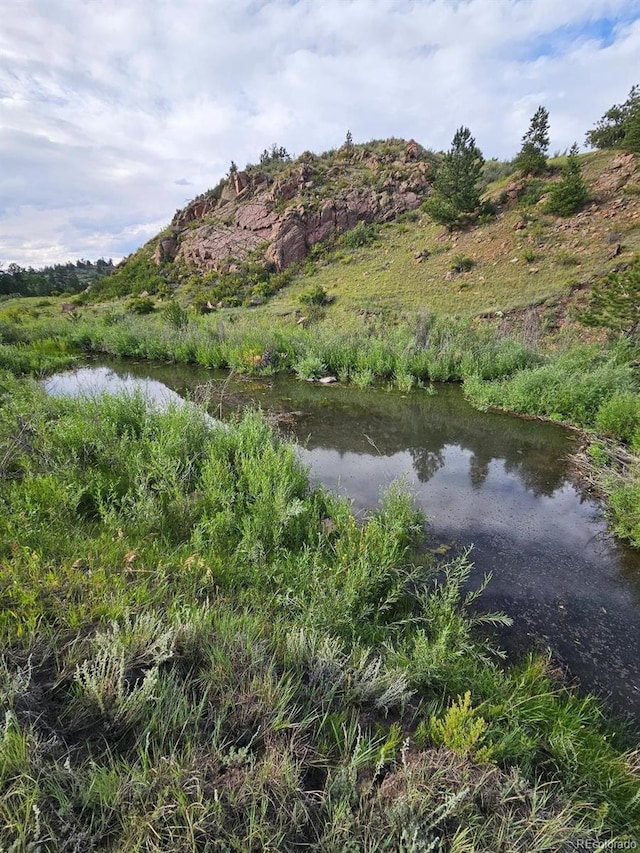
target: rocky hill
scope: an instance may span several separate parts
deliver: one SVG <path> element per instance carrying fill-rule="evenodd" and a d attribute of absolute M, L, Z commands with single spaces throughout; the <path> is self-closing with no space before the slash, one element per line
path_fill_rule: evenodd
<path fill-rule="evenodd" d="M 196 311 L 247 306 L 286 315 L 298 310 L 311 290 L 326 294 L 334 312 L 388 309 L 393 312 L 428 310 L 439 314 L 476 316 L 515 311 L 543 302 L 556 304 L 562 313 L 584 297 L 592 282 L 630 262 L 640 247 L 640 164 L 638 155 L 611 150 L 580 155 L 580 166 L 589 194 L 587 205 L 571 216 L 556 216 L 547 209 L 548 192 L 561 177 L 564 158 L 552 159 L 544 175 L 522 177 L 512 164 L 490 160 L 485 166 L 483 213 L 476 222 L 453 232 L 433 221 L 422 204 L 430 194 L 440 158 L 413 141 L 394 139 L 358 145 L 348 144 L 319 156 L 307 151 L 294 161 L 280 148 L 264 153 L 260 163 L 240 170 L 233 165 L 221 182 L 177 211 L 168 227 L 120 265 L 117 271 L 91 290 L 90 301 L 130 295 L 169 297 L 173 294 Z"/>
<path fill-rule="evenodd" d="M 428 194 L 436 158 L 414 141 L 388 140 L 364 145 L 347 144 L 336 151 L 319 156 L 307 152 L 294 161 L 275 157 L 260 165 L 238 170 L 233 165 L 227 178 L 214 189 L 201 195 L 175 214 L 170 227 L 156 242 L 154 258 L 158 264 L 179 259 L 198 272 L 217 271 L 223 273 L 250 256 L 262 259 L 279 271 L 304 258 L 312 247 L 361 223 L 385 222 L 419 206 Z"/>

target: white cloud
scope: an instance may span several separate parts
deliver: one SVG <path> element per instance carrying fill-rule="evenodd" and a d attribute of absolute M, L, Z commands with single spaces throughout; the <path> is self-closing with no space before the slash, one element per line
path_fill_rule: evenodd
<path fill-rule="evenodd" d="M 640 79 L 640 0 L 378 0 L 184 0 L 180 5 L 163 0 L 1 0 L 4 26 L 0 34 L 0 199 L 0 261 L 37 265 L 77 257 L 122 256 L 155 232 L 192 196 L 215 184 L 233 159 L 239 164 L 256 159 L 263 148 L 276 141 L 295 154 L 307 149 L 319 151 L 340 144 L 349 128 L 357 141 L 390 136 L 414 137 L 427 146 L 446 149 L 457 126 L 468 124 L 486 156 L 512 157 L 539 102 L 551 111 L 551 149 L 564 149 L 583 136 L 608 106 L 625 98 L 630 86 Z"/>

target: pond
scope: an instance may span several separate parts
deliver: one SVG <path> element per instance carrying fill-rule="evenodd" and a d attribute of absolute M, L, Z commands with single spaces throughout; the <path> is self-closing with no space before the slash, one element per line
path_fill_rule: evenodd
<path fill-rule="evenodd" d="M 91 362 L 91 366 L 52 377 L 43 384 L 52 395 L 140 389 L 161 404 L 205 393 L 211 414 L 223 416 L 235 407 L 258 404 L 265 410 L 288 416 L 286 429 L 300 442 L 300 457 L 310 468 L 312 480 L 351 498 L 355 512 L 363 515 L 377 505 L 382 490 L 402 476 L 429 520 L 430 548 L 451 554 L 471 546 L 477 584 L 488 571 L 493 579 L 481 599 L 482 608 L 503 610 L 514 619 L 513 627 L 500 630 L 500 642 L 514 656 L 531 647 L 549 648 L 583 688 L 605 697 L 616 712 L 630 715 L 640 724 L 640 555 L 616 542 L 608 534 L 600 502 L 589 495 L 571 475 L 570 456 L 577 446 L 577 435 L 561 426 L 472 409 L 457 386 L 439 385 L 435 396 L 419 390 L 406 395 L 380 388 L 363 390 L 337 385 L 323 386 L 280 377 L 261 380 L 245 380 L 191 367 L 145 363 Z"/>

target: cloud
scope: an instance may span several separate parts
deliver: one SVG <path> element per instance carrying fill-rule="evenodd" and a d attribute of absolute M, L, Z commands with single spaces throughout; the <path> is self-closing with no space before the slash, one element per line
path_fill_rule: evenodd
<path fill-rule="evenodd" d="M 109 0 L 4 0 L 5 18 L 0 37 L 0 155 L 4 167 L 0 182 L 0 261 L 37 265 L 79 257 L 125 254 L 165 224 L 187 200 L 186 187 L 196 194 L 216 184 L 231 164 L 257 160 L 261 151 L 275 141 L 295 154 L 307 149 L 319 151 L 341 144 L 349 128 L 356 141 L 392 136 L 414 137 L 429 148 L 446 149 L 458 125 L 468 124 L 486 156 L 512 157 L 535 109 L 542 102 L 551 112 L 551 149 L 564 149 L 584 134 L 611 104 L 625 99 L 640 52 L 640 0 L 432 0 L 184 0 L 179 6 L 166 0 Z"/>

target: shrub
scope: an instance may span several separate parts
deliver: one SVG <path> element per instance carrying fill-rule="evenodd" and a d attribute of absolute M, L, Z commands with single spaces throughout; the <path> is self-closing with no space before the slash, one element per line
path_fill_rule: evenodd
<path fill-rule="evenodd" d="M 475 266 L 475 262 L 471 257 L 460 255 L 455 255 L 450 266 L 450 270 L 461 273 L 471 270 Z"/>
<path fill-rule="evenodd" d="M 309 355 L 302 359 L 294 365 L 294 370 L 299 379 L 317 379 L 326 374 L 327 368 L 325 364 L 319 356 Z"/>
<path fill-rule="evenodd" d="M 171 300 L 164 308 L 162 313 L 167 323 L 173 328 L 177 330 L 181 330 L 187 327 L 188 323 L 188 312 L 175 300 Z"/>
<path fill-rule="evenodd" d="M 548 183 L 539 178 L 533 178 L 528 180 L 523 190 L 518 199 L 518 205 L 525 208 L 532 207 L 537 204 L 548 189 Z"/>
<path fill-rule="evenodd" d="M 149 297 L 135 297 L 127 301 L 127 307 L 129 311 L 136 314 L 143 315 L 151 313 L 154 311 L 155 305 L 154 301 Z"/>
<path fill-rule="evenodd" d="M 342 234 L 340 240 L 341 244 L 346 248 L 351 249 L 356 249 L 371 244 L 377 239 L 378 233 L 377 227 L 371 224 L 367 224 L 363 222 L 359 222 L 354 228 Z"/>
<path fill-rule="evenodd" d="M 324 288 L 320 285 L 316 285 L 309 290 L 303 293 L 300 297 L 300 303 L 308 305 L 325 305 L 330 301 L 329 296 Z"/>
<path fill-rule="evenodd" d="M 629 392 L 623 392 L 615 395 L 601 405 L 596 415 L 595 426 L 598 431 L 605 434 L 622 440 L 629 443 L 640 426 L 640 395 Z"/>
<path fill-rule="evenodd" d="M 514 164 L 509 161 L 501 161 L 493 157 L 492 159 L 485 162 L 482 169 L 481 180 L 482 187 L 485 188 L 494 182 L 508 177 L 514 173 L 515 169 Z"/>
<path fill-rule="evenodd" d="M 576 266 L 580 264 L 580 259 L 574 254 L 565 250 L 559 250 L 556 254 L 556 261 L 559 266 L 565 267 L 569 267 Z"/>

